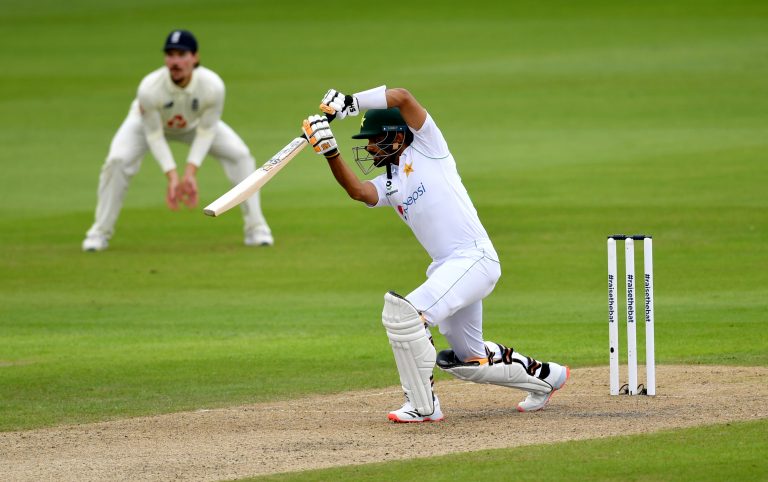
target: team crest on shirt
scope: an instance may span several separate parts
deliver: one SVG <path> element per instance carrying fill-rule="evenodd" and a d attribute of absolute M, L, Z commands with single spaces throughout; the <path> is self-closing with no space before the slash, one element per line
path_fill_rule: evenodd
<path fill-rule="evenodd" d="M 199 100 L 196 98 L 195 97 L 192 101 L 192 105 L 191 107 L 193 111 L 197 111 L 199 108 Z"/>
<path fill-rule="evenodd" d="M 410 173 L 414 172 L 414 170 L 412 166 L 412 163 L 405 163 L 404 169 L 403 170 L 407 178 L 410 174 Z"/>

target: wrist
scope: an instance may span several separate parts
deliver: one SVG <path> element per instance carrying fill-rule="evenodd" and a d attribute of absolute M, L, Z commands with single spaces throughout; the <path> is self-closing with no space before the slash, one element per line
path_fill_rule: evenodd
<path fill-rule="evenodd" d="M 165 175 L 168 181 L 178 181 L 178 174 L 175 169 L 175 168 L 172 169 L 165 172 Z"/>
<path fill-rule="evenodd" d="M 330 161 L 336 158 L 340 157 L 340 153 L 338 149 L 334 149 L 334 150 L 328 153 L 324 154 L 324 156 L 326 160 Z"/>
<path fill-rule="evenodd" d="M 386 86 L 384 85 L 378 87 L 353 94 L 357 101 L 360 110 L 379 109 L 387 109 Z"/>
<path fill-rule="evenodd" d="M 194 177 L 199 168 L 200 167 L 192 163 L 187 163 L 185 169 L 185 174 L 184 172 L 185 177 L 189 176 L 193 176 Z"/>

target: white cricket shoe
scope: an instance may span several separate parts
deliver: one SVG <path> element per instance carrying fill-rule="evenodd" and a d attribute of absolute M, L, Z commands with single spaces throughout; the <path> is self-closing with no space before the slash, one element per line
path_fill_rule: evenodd
<path fill-rule="evenodd" d="M 99 235 L 90 235 L 85 238 L 82 244 L 82 250 L 86 252 L 94 252 L 106 250 L 108 246 L 108 240 L 105 236 Z"/>
<path fill-rule="evenodd" d="M 275 243 L 269 227 L 265 225 L 261 225 L 246 232 L 244 239 L 244 244 L 247 246 L 271 246 Z"/>
<path fill-rule="evenodd" d="M 541 410 L 545 407 L 554 393 L 563 387 L 570 376 L 570 368 L 567 366 L 562 366 L 552 362 L 548 362 L 550 373 L 543 380 L 552 386 L 552 390 L 547 393 L 530 392 L 526 399 L 517 405 L 518 412 L 529 412 Z"/>
<path fill-rule="evenodd" d="M 399 423 L 437 422 L 445 419 L 440 408 L 439 400 L 436 395 L 433 395 L 434 399 L 434 412 L 429 415 L 422 415 L 417 412 L 411 404 L 407 397 L 403 406 L 397 410 L 389 412 L 388 419 L 394 422 Z"/>

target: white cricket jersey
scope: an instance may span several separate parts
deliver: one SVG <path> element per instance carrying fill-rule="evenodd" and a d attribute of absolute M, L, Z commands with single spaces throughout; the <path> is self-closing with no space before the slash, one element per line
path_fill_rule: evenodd
<path fill-rule="evenodd" d="M 180 87 L 173 82 L 167 67 L 162 67 L 145 76 L 139 85 L 137 98 L 143 111 L 156 110 L 160 113 L 165 134 L 182 133 L 195 129 L 200 121 L 201 114 L 206 108 L 214 107 L 220 112 L 223 108 L 225 89 L 223 80 L 214 72 L 201 66 L 194 69 L 191 80 L 185 88 Z"/>
<path fill-rule="evenodd" d="M 174 83 L 167 68 L 163 67 L 145 76 L 140 84 L 135 107 L 140 112 L 147 142 L 151 151 L 163 170 L 167 172 L 176 167 L 171 151 L 166 140 L 166 136 L 172 137 L 186 134 L 194 130 L 195 134 L 187 159 L 188 163 L 200 166 L 212 144 L 223 109 L 225 90 L 223 81 L 216 73 L 203 67 L 194 69 L 190 82 L 183 88 Z"/>
<path fill-rule="evenodd" d="M 480 220 L 457 171 L 455 161 L 440 130 L 428 113 L 426 120 L 420 131 L 412 130 L 415 140 L 401 153 L 399 166 L 393 165 L 391 183 L 384 173 L 371 180 L 377 190 L 379 198 L 378 203 L 371 207 L 392 206 L 401 218 L 411 229 L 433 260 L 439 260 L 447 257 L 457 249 L 465 248 L 478 241 L 488 241 L 488 235 Z"/>

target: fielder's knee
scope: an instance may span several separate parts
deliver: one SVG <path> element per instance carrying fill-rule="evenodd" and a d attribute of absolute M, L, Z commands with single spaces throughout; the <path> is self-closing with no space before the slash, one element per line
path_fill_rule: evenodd
<path fill-rule="evenodd" d="M 138 171 L 141 163 L 135 162 L 129 162 L 129 160 L 121 156 L 108 156 L 102 168 L 102 172 L 111 173 L 119 173 L 129 178 L 134 176 Z"/>

